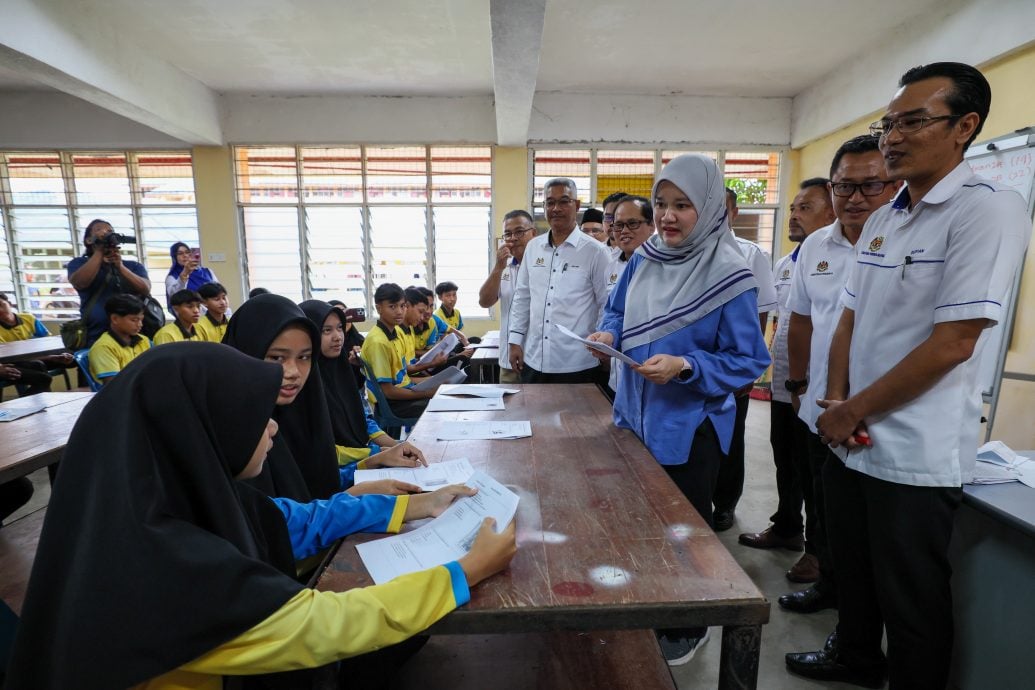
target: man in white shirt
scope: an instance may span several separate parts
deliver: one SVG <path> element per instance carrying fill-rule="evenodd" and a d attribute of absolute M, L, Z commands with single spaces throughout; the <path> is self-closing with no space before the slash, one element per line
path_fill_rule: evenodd
<path fill-rule="evenodd" d="M 805 553 L 786 575 L 793 582 L 809 583 L 816 580 L 819 574 L 810 539 L 815 522 L 810 482 L 802 482 L 798 477 L 808 477 L 807 428 L 796 415 L 787 386 L 788 376 L 787 338 L 790 316 L 788 302 L 793 275 L 796 269 L 800 246 L 776 263 L 774 272 L 778 301 L 776 329 L 772 344 L 773 363 L 770 441 L 773 451 L 778 499 L 777 511 L 770 517 L 772 525 L 761 532 L 740 534 L 739 540 L 741 544 L 755 548 L 782 548 L 794 551 L 805 549 Z M 800 190 L 790 206 L 789 240 L 801 244 L 809 234 L 833 222 L 835 218 L 825 178 L 810 178 L 800 183 Z M 801 511 L 804 500 L 806 518 L 803 522 Z"/>
<path fill-rule="evenodd" d="M 536 233 L 532 215 L 522 209 L 514 209 L 504 215 L 503 222 L 502 244 L 497 251 L 497 260 L 490 274 L 479 290 L 479 303 L 481 307 L 488 308 L 500 301 L 500 352 L 499 357 L 500 375 L 499 379 L 501 383 L 516 383 L 521 381 L 517 372 L 510 368 L 509 353 L 509 327 L 510 313 L 517 275 L 526 246 Z"/>
<path fill-rule="evenodd" d="M 509 357 L 511 368 L 519 372 L 523 383 L 606 383 L 606 373 L 583 343 L 562 334 L 555 326 L 562 325 L 583 338 L 595 331 L 607 299 L 607 284 L 610 255 L 608 247 L 579 231 L 576 220 L 580 205 L 574 180 L 556 177 L 544 184 L 544 205 L 550 231 L 529 241 L 518 273 L 509 326 Z"/>
<path fill-rule="evenodd" d="M 753 383 L 734 393 L 736 414 L 729 454 L 720 467 L 713 499 L 714 510 L 713 515 L 714 531 L 723 531 L 733 527 L 736 506 L 742 494 L 745 474 L 744 455 L 745 444 L 744 439 L 746 418 L 750 400 Z M 771 258 L 758 244 L 734 235 L 739 247 L 759 286 L 757 296 L 760 329 L 764 335 L 769 312 L 778 307 Z M 730 232 L 739 213 L 736 191 L 726 188 L 726 207 Z"/>
<path fill-rule="evenodd" d="M 819 579 L 808 588 L 779 597 L 778 604 L 787 611 L 810 613 L 837 606 L 836 579 L 830 559 L 825 528 L 825 505 L 821 471 L 831 452 L 815 432 L 815 421 L 821 411 L 815 400 L 825 396 L 827 356 L 834 329 L 842 309 L 840 299 L 847 276 L 855 261 L 855 246 L 866 221 L 875 210 L 888 203 L 901 184 L 889 179 L 876 136 L 866 135 L 846 141 L 835 153 L 831 167 L 831 193 L 836 222 L 811 234 L 800 248 L 789 300 L 790 314 L 788 337 L 789 379 L 798 381 L 807 380 L 806 385 L 791 392 L 792 404 L 809 428 L 807 435 L 809 475 L 799 480 L 811 483 L 816 522 L 810 536 L 819 571 Z"/>
<path fill-rule="evenodd" d="M 858 256 L 842 295 L 843 310 L 831 344 L 826 395 L 815 428 L 843 461 L 826 461 L 823 473 L 830 550 L 838 581 L 838 638 L 835 650 L 786 655 L 788 668 L 806 677 L 874 684 L 883 680 L 885 665 L 880 642 L 886 628 L 888 648 L 886 665 L 891 687 L 946 688 L 953 644 L 953 623 L 948 552 L 955 510 L 963 497 L 961 484 L 972 477 L 980 427 L 981 401 L 978 374 L 981 349 L 991 328 L 1004 316 L 1001 306 L 1020 265 L 1032 227 L 1025 203 L 1017 193 L 975 175 L 962 157 L 988 115 L 992 89 L 977 69 L 958 63 L 935 63 L 906 71 L 884 117 L 870 127 L 879 140 L 890 177 L 907 182 L 894 200 L 871 215 L 859 240 Z"/>

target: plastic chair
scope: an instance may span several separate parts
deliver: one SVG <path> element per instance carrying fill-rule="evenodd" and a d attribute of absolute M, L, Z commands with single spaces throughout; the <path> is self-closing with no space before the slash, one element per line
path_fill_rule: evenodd
<path fill-rule="evenodd" d="M 379 427 L 391 436 L 390 429 L 412 428 L 418 422 L 418 417 L 411 418 L 399 417 L 393 412 L 388 400 L 377 383 L 377 379 L 370 365 L 360 357 L 357 357 L 363 368 L 367 381 L 375 385 L 365 387 L 368 391 L 372 389 L 375 397 L 376 405 L 374 412 L 374 417 Z"/>
<path fill-rule="evenodd" d="M 76 362 L 83 374 L 92 392 L 98 392 L 102 389 L 102 385 L 94 379 L 89 370 L 88 354 L 90 349 L 86 348 L 74 352 L 73 356 Z"/>

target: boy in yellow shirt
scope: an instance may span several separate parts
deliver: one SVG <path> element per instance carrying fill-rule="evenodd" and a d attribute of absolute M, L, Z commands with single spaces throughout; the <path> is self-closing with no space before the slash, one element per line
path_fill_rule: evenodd
<path fill-rule="evenodd" d="M 138 297 L 128 294 L 115 294 L 106 301 L 104 307 L 109 319 L 109 327 L 94 344 L 90 349 L 88 355 L 90 376 L 102 384 L 116 375 L 135 358 L 151 348 L 151 342 L 145 337 L 139 335 L 143 323 L 144 305 Z"/>
<path fill-rule="evenodd" d="M 212 282 L 202 285 L 197 291 L 207 312 L 200 317 L 195 327 L 201 340 L 212 342 L 221 342 L 227 330 L 229 305 L 226 288 L 217 282 Z"/>
<path fill-rule="evenodd" d="M 170 299 L 170 306 L 175 316 L 174 321 L 163 326 L 154 336 L 154 345 L 185 341 L 201 342 L 196 326 L 200 318 L 201 298 L 195 290 L 185 289 L 175 292 Z"/>

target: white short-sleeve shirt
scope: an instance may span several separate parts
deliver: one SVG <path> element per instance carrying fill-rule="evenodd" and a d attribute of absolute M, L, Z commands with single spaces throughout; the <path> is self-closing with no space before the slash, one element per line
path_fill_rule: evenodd
<path fill-rule="evenodd" d="M 771 256 L 755 243 L 745 239 L 735 237 L 741 251 L 758 284 L 757 300 L 758 304 L 758 314 L 774 311 L 777 307 L 778 299 L 775 287 Z"/>
<path fill-rule="evenodd" d="M 772 341 L 771 354 L 773 366 L 771 389 L 772 399 L 779 402 L 790 403 L 792 397 L 783 384 L 789 377 L 789 366 L 787 350 L 787 336 L 789 325 L 790 310 L 788 306 L 793 274 L 795 270 L 798 247 L 793 252 L 779 259 L 773 269 L 775 290 L 777 295 L 777 328 Z"/>
<path fill-rule="evenodd" d="M 808 390 L 800 397 L 799 417 L 815 432 L 815 422 L 821 411 L 815 401 L 826 396 L 828 356 L 831 340 L 842 310 L 841 297 L 848 273 L 854 264 L 855 248 L 844 235 L 840 222 L 836 221 L 808 236 L 801 246 L 792 280 L 788 305 L 791 312 L 810 317 L 812 328 L 808 376 L 809 380 Z"/>
<path fill-rule="evenodd" d="M 510 370 L 508 339 L 510 314 L 513 296 L 520 262 L 512 259 L 501 273 L 499 293 L 500 319 L 500 331 L 499 366 L 503 369 Z"/>
<path fill-rule="evenodd" d="M 908 186 L 869 218 L 859 241 L 856 263 L 844 289 L 842 304 L 855 311 L 849 370 L 850 391 L 857 392 L 871 385 L 931 335 L 934 324 L 971 319 L 1001 320 L 1003 301 L 1020 265 L 1032 228 L 1025 203 L 1018 193 L 974 175 L 966 162 L 962 162 L 909 210 Z M 883 480 L 909 485 L 958 487 L 972 477 L 978 442 L 981 407 L 979 373 L 981 351 L 989 336 L 985 330 L 970 360 L 955 367 L 923 394 L 903 406 L 866 421 L 874 445 L 842 453 L 848 467 Z"/>

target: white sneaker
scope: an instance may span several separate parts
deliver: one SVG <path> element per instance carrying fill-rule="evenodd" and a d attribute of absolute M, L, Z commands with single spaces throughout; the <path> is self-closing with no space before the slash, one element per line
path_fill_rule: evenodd
<path fill-rule="evenodd" d="M 710 629 L 706 629 L 704 635 L 698 638 L 677 637 L 673 638 L 666 635 L 659 636 L 659 642 L 663 654 L 669 666 L 678 666 L 686 664 L 693 659 L 696 653 L 707 641 L 710 635 Z"/>

